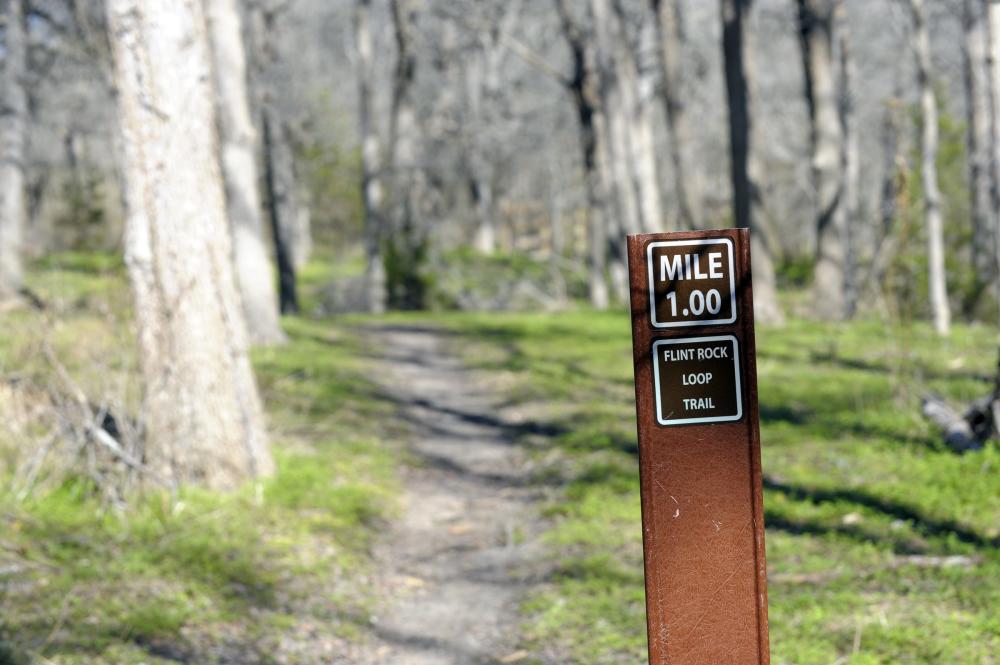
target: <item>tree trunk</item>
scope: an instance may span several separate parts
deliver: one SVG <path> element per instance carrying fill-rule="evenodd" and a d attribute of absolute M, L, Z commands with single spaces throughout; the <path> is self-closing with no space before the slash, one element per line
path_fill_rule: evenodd
<path fill-rule="evenodd" d="M 721 13 L 723 25 L 722 43 L 725 71 L 731 156 L 731 176 L 733 191 L 733 213 L 736 226 L 750 229 L 753 266 L 754 309 L 757 321 L 780 324 L 783 317 L 777 297 L 773 260 L 754 218 L 754 208 L 759 205 L 759 193 L 751 178 L 751 165 L 755 164 L 752 141 L 752 124 L 750 108 L 750 84 L 746 62 L 749 57 L 749 50 L 745 44 L 744 19 L 750 7 L 750 0 L 721 0 Z"/>
<path fill-rule="evenodd" d="M 491 58 L 488 49 L 494 48 L 490 36 L 480 34 L 479 42 L 468 56 L 464 70 L 469 118 L 469 124 L 478 128 L 466 134 L 466 147 L 470 186 L 475 206 L 475 229 L 473 245 L 480 253 L 493 254 L 497 248 L 498 233 L 495 216 L 493 159 L 483 135 L 489 131 L 489 119 L 487 107 L 495 100 L 487 89 L 496 85 L 497 72 L 491 72 Z"/>
<path fill-rule="evenodd" d="M 924 192 L 924 203 L 928 242 L 928 275 L 931 307 L 935 331 L 940 335 L 948 335 L 950 327 L 950 315 L 946 284 L 943 225 L 941 206 L 941 197 L 938 184 L 936 159 L 938 150 L 938 114 L 936 100 L 932 84 L 930 42 L 923 0 L 909 0 L 914 26 L 913 45 L 917 60 L 917 76 L 920 98 L 922 131 L 921 138 L 922 181 Z"/>
<path fill-rule="evenodd" d="M 248 335 L 235 279 L 222 178 L 219 165 L 207 27 L 202 4 L 197 0 L 108 0 L 107 9 L 115 65 L 128 213 L 124 253 L 133 289 L 141 365 L 145 382 L 145 461 L 155 473 L 173 485 L 191 482 L 214 488 L 232 488 L 244 480 L 271 474 L 273 467 L 258 394 L 248 354 Z"/>
<path fill-rule="evenodd" d="M 662 217 L 654 141 L 651 122 L 653 91 L 644 99 L 640 95 L 640 74 L 634 52 L 628 42 L 621 10 L 613 7 L 612 0 L 592 0 L 591 4 L 598 52 L 598 68 L 601 79 L 602 103 L 606 113 L 608 134 L 608 157 L 615 182 L 615 189 L 622 214 L 620 218 L 623 228 L 630 233 L 657 231 L 662 228 Z"/>
<path fill-rule="evenodd" d="M 394 74 L 390 139 L 392 163 L 393 203 L 391 237 L 389 241 L 391 269 L 387 271 L 389 305 L 402 309 L 420 309 L 425 305 L 426 285 L 422 272 L 427 249 L 427 227 L 421 218 L 424 187 L 424 176 L 419 157 L 420 147 L 420 128 L 413 94 L 416 75 L 417 57 L 413 46 L 417 8 L 414 0 L 391 0 L 392 23 L 397 47 L 397 62 Z"/>
<path fill-rule="evenodd" d="M 988 79 L 987 84 L 989 103 L 989 168 L 991 215 L 993 234 L 993 248 L 996 254 L 996 263 L 1000 268 L 1000 0 L 986 0 L 986 27 L 988 40 L 987 51 Z M 1000 275 L 997 281 L 997 298 L 1000 305 Z"/>
<path fill-rule="evenodd" d="M 657 100 L 658 68 L 643 61 L 629 43 L 624 11 L 621 7 L 620 0 L 616 0 L 617 30 L 617 40 L 620 54 L 619 75 L 624 85 L 628 110 L 632 157 L 635 162 L 635 173 L 642 227 L 645 232 L 659 232 L 677 226 L 667 224 L 663 214 L 661 200 L 662 196 L 653 123 Z M 640 52 L 651 52 L 655 44 L 655 26 L 646 20 L 642 27 L 639 46 Z M 625 255 L 624 238 L 620 238 L 617 244 L 621 247 L 620 254 Z"/>
<path fill-rule="evenodd" d="M 275 106 L 271 68 L 278 56 L 274 42 L 275 21 L 279 7 L 272 6 L 265 0 L 250 3 L 250 20 L 254 59 L 254 78 L 256 85 L 256 99 L 259 110 L 262 139 L 262 157 L 266 195 L 267 222 L 270 228 L 278 274 L 278 302 L 281 313 L 294 314 L 299 312 L 296 266 L 291 240 L 294 234 L 292 228 L 298 221 L 295 199 L 297 188 L 294 171 L 294 157 L 287 128 Z"/>
<path fill-rule="evenodd" d="M 682 66 L 683 34 L 681 25 L 680 0 L 650 0 L 656 19 L 661 71 L 661 95 L 665 110 L 669 141 L 669 151 L 674 173 L 675 194 L 677 201 L 681 229 L 697 229 L 703 224 L 702 190 L 695 160 L 692 155 L 692 142 L 688 127 L 683 86 Z"/>
<path fill-rule="evenodd" d="M 585 36 L 578 22 L 573 18 L 571 0 L 554 0 L 560 17 L 563 35 L 570 49 L 572 64 L 572 73 L 567 83 L 567 87 L 573 98 L 578 118 L 587 203 L 585 218 L 587 223 L 588 249 L 588 292 L 591 305 L 597 309 L 605 309 L 610 305 L 606 273 L 606 233 L 607 201 L 606 177 L 601 162 L 602 156 L 601 139 L 605 134 L 596 58 L 593 45 Z"/>
<path fill-rule="evenodd" d="M 798 0 L 799 30 L 810 119 L 812 155 L 811 161 L 817 208 L 816 258 L 814 288 L 815 312 L 820 319 L 840 320 L 846 317 L 845 281 L 846 275 L 846 208 L 843 167 L 844 146 L 841 119 L 838 109 L 838 97 L 835 60 L 833 51 L 835 23 L 839 0 Z"/>
<path fill-rule="evenodd" d="M 287 223 L 282 229 L 289 247 L 293 266 L 297 274 L 310 260 L 313 249 L 311 199 L 308 187 L 300 173 L 294 151 L 290 150 L 291 166 L 292 204 L 290 214 L 286 219 Z"/>
<path fill-rule="evenodd" d="M 983 292 L 989 289 L 997 281 L 997 259 L 993 249 L 995 241 L 990 212 L 990 189 L 989 166 L 990 162 L 989 93 L 983 4 L 981 0 L 963 0 L 963 73 L 967 120 L 967 151 L 970 198 L 970 209 L 972 220 L 972 263 L 975 269 L 976 291 L 971 302 L 967 303 L 967 310 L 974 310 Z"/>
<path fill-rule="evenodd" d="M 265 105 L 261 113 L 261 122 L 263 138 L 263 150 L 268 213 L 278 271 L 280 312 L 287 314 L 297 314 L 300 310 L 297 287 L 297 277 L 287 226 L 294 222 L 295 206 L 290 199 L 294 194 L 294 177 L 291 172 L 291 168 L 286 127 L 277 119 L 269 106 Z"/>
<path fill-rule="evenodd" d="M 853 61 L 847 36 L 842 30 L 840 37 L 839 113 L 843 136 L 842 170 L 844 179 L 845 237 L 845 277 L 844 281 L 845 301 L 845 315 L 849 318 L 855 315 L 859 299 L 859 289 L 857 247 L 857 232 L 861 223 L 860 170 L 860 152 L 856 106 L 853 90 L 853 82 L 855 77 Z"/>
<path fill-rule="evenodd" d="M 25 191 L 25 146 L 28 112 L 27 92 L 25 86 L 27 67 L 27 39 L 23 0 L 8 0 L 4 14 L 4 53 L 0 97 L 0 187 L 0 301 L 16 296 L 23 288 L 22 245 L 26 212 Z"/>
<path fill-rule="evenodd" d="M 373 48 L 370 22 L 371 0 L 357 0 L 355 7 L 355 40 L 358 56 L 359 118 L 362 152 L 362 198 L 364 213 L 365 258 L 366 262 L 364 281 L 365 298 L 368 311 L 374 313 L 384 312 L 386 305 L 386 284 L 385 267 L 382 252 L 384 222 L 382 175 L 381 170 L 382 152 L 374 122 L 373 86 L 375 74 Z"/>
<path fill-rule="evenodd" d="M 256 158 L 256 143 L 247 90 L 247 72 L 240 17 L 235 0 L 212 0 L 205 3 L 213 56 L 222 168 L 226 191 L 230 226 L 232 234 L 236 273 L 251 341 L 256 344 L 269 345 L 286 341 L 280 326 L 272 269 L 265 244 Z"/>

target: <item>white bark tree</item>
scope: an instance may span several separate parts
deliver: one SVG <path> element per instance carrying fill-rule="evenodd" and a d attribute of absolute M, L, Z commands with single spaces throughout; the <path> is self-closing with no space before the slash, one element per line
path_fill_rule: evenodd
<path fill-rule="evenodd" d="M 219 122 L 222 173 L 225 183 L 230 226 L 233 238 L 234 262 L 248 328 L 252 342 L 261 345 L 281 344 L 286 339 L 279 322 L 278 307 L 273 271 L 265 243 L 257 165 L 257 140 L 250 110 L 247 88 L 247 69 L 240 17 L 236 0 L 211 0 L 205 3 L 210 35 Z"/>
<path fill-rule="evenodd" d="M 994 233 L 993 245 L 997 266 L 1000 271 L 1000 0 L 984 0 L 986 6 L 987 56 L 987 83 L 989 106 L 988 130 L 989 134 L 989 150 L 990 211 L 991 227 Z M 997 279 L 997 297 L 1000 302 L 1000 278 Z"/>
<path fill-rule="evenodd" d="M 614 73 L 621 90 L 620 100 L 625 119 L 626 137 L 626 152 L 634 165 L 632 171 L 634 188 L 638 206 L 640 228 L 645 232 L 658 232 L 666 228 L 661 205 L 661 189 L 653 124 L 653 118 L 657 102 L 656 89 L 659 79 L 659 69 L 637 55 L 637 49 L 645 53 L 651 53 L 655 43 L 655 26 L 645 14 L 636 46 L 631 43 L 627 22 L 627 11 L 620 0 L 613 0 L 611 26 Z"/>
<path fill-rule="evenodd" d="M 504 150 L 497 129 L 504 121 L 503 116 L 508 109 L 503 93 L 503 77 L 508 51 L 506 40 L 515 30 L 523 9 L 523 0 L 511 0 L 498 6 L 487 22 L 475 28 L 475 45 L 468 54 L 464 68 L 466 100 L 472 136 L 466 136 L 466 149 L 476 213 L 476 228 L 473 243 L 480 252 L 491 253 L 496 250 L 498 235 L 496 215 L 497 209 L 496 181 L 498 171 L 497 160 Z"/>
<path fill-rule="evenodd" d="M 857 235 L 862 222 L 861 183 L 861 164 L 857 106 L 854 90 L 856 75 L 850 44 L 846 31 L 842 30 L 839 37 L 840 55 L 840 67 L 838 88 L 840 120 L 843 134 L 843 146 L 842 165 L 844 182 L 845 232 L 845 271 L 844 283 L 845 297 L 845 317 L 854 317 L 858 305 L 860 285 L 858 274 L 858 256 Z"/>
<path fill-rule="evenodd" d="M 384 312 L 386 305 L 386 279 L 382 245 L 385 226 L 385 213 L 383 205 L 382 166 L 382 151 L 374 121 L 373 87 L 375 74 L 373 46 L 370 21 L 371 0 L 356 0 L 354 18 L 354 34 L 358 60 L 357 65 L 359 93 L 359 123 L 361 143 L 362 171 L 362 200 L 364 212 L 364 237 L 366 262 L 365 275 L 365 297 L 367 309 L 374 314 Z"/>
<path fill-rule="evenodd" d="M 253 0 L 250 4 L 249 17 L 253 59 L 253 78 L 259 116 L 267 221 L 270 228 L 278 276 L 278 303 L 281 312 L 293 314 L 299 311 L 297 271 L 297 258 L 306 253 L 305 247 L 296 247 L 297 242 L 310 242 L 310 231 L 298 226 L 310 218 L 300 213 L 299 186 L 296 179 L 294 150 L 288 121 L 279 113 L 275 99 L 277 95 L 274 68 L 278 60 L 278 50 L 275 42 L 279 16 L 287 9 L 287 4 L 271 0 Z"/>
<path fill-rule="evenodd" d="M 403 309 L 418 309 L 423 306 L 426 295 L 424 277 L 421 273 L 427 248 L 428 226 L 422 208 L 426 187 L 424 171 L 420 161 L 421 131 L 415 97 L 416 70 L 418 61 L 415 42 L 416 34 L 417 3 L 413 0 L 390 0 L 392 25 L 397 51 L 397 60 L 393 78 L 390 136 L 390 145 L 392 184 L 392 217 L 389 259 L 393 266 L 392 271 L 387 271 L 389 305 Z"/>
<path fill-rule="evenodd" d="M 701 226 L 703 217 L 702 202 L 702 188 L 697 163 L 692 154 L 692 143 L 688 124 L 681 62 L 684 45 L 680 8 L 681 0 L 651 0 L 651 6 L 656 15 L 657 36 L 660 56 L 661 78 L 660 92 L 665 110 L 669 139 L 669 151 L 674 173 L 675 196 L 677 200 L 680 226 L 685 229 L 695 229 Z"/>
<path fill-rule="evenodd" d="M 618 224 L 608 224 L 612 243 L 616 237 L 620 245 L 624 233 L 651 232 L 661 230 L 663 225 L 652 121 L 652 114 L 655 101 L 649 79 L 641 77 L 636 56 L 629 41 L 624 19 L 624 9 L 614 0 L 591 0 L 602 104 L 606 120 L 605 129 L 607 137 L 605 143 L 609 170 L 614 183 L 614 195 L 619 211 Z M 611 267 L 616 289 L 620 293 L 627 278 L 623 252 L 615 252 Z M 651 72 L 645 71 L 643 75 L 647 78 Z"/>
<path fill-rule="evenodd" d="M 578 121 L 586 200 L 585 218 L 587 227 L 588 249 L 588 293 L 591 306 L 605 310 L 610 303 L 606 273 L 607 263 L 606 231 L 609 212 L 607 203 L 609 179 L 605 167 L 606 161 L 602 145 L 605 135 L 605 119 L 601 99 L 597 57 L 594 40 L 589 38 L 581 23 L 573 14 L 571 0 L 553 0 L 559 15 L 562 32 L 571 53 L 572 73 L 564 83 L 573 99 Z"/>
<path fill-rule="evenodd" d="M 846 204 L 843 159 L 844 152 L 842 123 L 838 106 L 838 90 L 834 50 L 836 15 L 840 0 L 797 0 L 799 30 L 810 119 L 812 155 L 811 162 L 815 192 L 817 237 L 814 288 L 815 313 L 822 319 L 840 320 L 846 317 Z"/>
<path fill-rule="evenodd" d="M 25 0 L 8 0 L 2 16 L 4 23 L 4 52 L 2 76 L 0 80 L 0 301 L 16 296 L 23 286 L 22 248 L 26 211 L 25 192 L 25 146 L 28 112 L 28 102 L 25 84 L 27 69 L 27 40 L 25 18 Z"/>
<path fill-rule="evenodd" d="M 963 75 L 966 104 L 968 176 L 973 234 L 971 252 L 978 290 L 985 291 L 997 280 L 996 254 L 993 250 L 995 233 L 990 222 L 990 111 L 984 2 L 980 0 L 963 0 L 962 15 L 963 33 Z"/>
<path fill-rule="evenodd" d="M 929 33 L 924 0 L 908 0 L 913 24 L 913 45 L 915 54 L 921 113 L 921 165 L 924 200 L 924 212 L 928 244 L 928 282 L 931 309 L 935 331 L 940 335 L 947 335 L 950 330 L 950 314 L 946 282 L 943 219 L 937 173 L 938 135 L 938 109 L 932 82 L 932 69 Z"/>
<path fill-rule="evenodd" d="M 196 483 L 213 488 L 232 488 L 246 479 L 269 475 L 273 469 L 261 406 L 248 354 L 248 337 L 234 273 L 223 183 L 219 165 L 207 24 L 201 0 L 109 0 L 106 7 L 115 66 L 128 214 L 125 245 L 126 262 L 132 286 L 144 385 L 145 462 L 169 484 Z"/>

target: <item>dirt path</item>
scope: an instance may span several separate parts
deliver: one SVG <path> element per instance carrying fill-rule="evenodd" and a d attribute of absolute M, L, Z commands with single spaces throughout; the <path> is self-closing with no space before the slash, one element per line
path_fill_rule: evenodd
<path fill-rule="evenodd" d="M 408 446 L 417 463 L 404 471 L 403 513 L 377 547 L 379 603 L 373 621 L 374 641 L 366 665 L 462 665 L 528 662 L 530 655 L 520 646 L 518 604 L 528 586 L 541 578 L 543 566 L 537 512 L 538 493 L 528 486 L 524 455 L 515 440 L 517 426 L 498 417 L 495 396 L 448 352 L 446 334 L 418 328 L 381 328 L 371 333 L 386 357 L 381 368 L 382 388 L 399 403 L 414 432 Z"/>

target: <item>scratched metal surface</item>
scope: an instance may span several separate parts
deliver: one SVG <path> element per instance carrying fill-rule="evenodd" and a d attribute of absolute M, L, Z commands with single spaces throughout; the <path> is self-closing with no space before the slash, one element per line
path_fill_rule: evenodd
<path fill-rule="evenodd" d="M 650 665 L 768 665 L 769 659 L 765 554 L 749 234 L 744 228 L 727 230 L 637 235 L 628 237 L 639 450 Z M 734 324 L 654 330 L 650 319 L 646 245 L 652 241 L 728 237 L 734 242 L 738 318 Z M 744 417 L 738 422 L 660 426 L 656 419 L 651 347 L 655 340 L 708 335 L 734 334 L 740 343 Z"/>

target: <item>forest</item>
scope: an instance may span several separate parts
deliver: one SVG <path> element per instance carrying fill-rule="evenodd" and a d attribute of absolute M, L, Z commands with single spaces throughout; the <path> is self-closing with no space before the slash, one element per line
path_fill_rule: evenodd
<path fill-rule="evenodd" d="M 0 0 L 0 665 L 475 665 L 613 665 L 648 661 L 627 235 L 738 228 L 751 234 L 772 663 L 779 665 L 1000 664 L 1000 0 Z M 719 262 L 698 278 L 718 278 Z M 681 274 L 679 258 L 662 272 Z"/>

